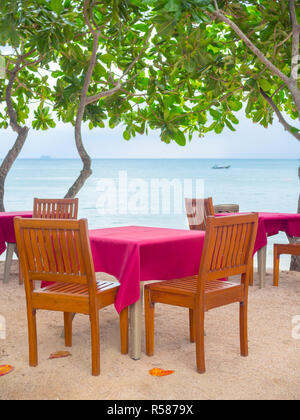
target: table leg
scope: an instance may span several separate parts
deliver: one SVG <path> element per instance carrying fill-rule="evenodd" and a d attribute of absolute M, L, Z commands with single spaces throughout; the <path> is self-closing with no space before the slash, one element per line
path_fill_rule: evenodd
<path fill-rule="evenodd" d="M 5 261 L 4 272 L 4 277 L 3 279 L 4 283 L 8 283 L 12 260 L 13 258 L 13 254 L 16 250 L 16 243 L 7 243 L 6 257 Z"/>
<path fill-rule="evenodd" d="M 140 299 L 136 302 L 130 306 L 130 352 L 131 358 L 136 360 L 140 359 L 141 355 L 142 331 L 143 309 L 143 304 L 144 284 L 145 283 L 141 282 L 140 287 Z"/>
<path fill-rule="evenodd" d="M 257 254 L 258 264 L 259 284 L 259 288 L 263 288 L 265 285 L 266 264 L 267 247 L 267 245 L 258 250 Z"/>

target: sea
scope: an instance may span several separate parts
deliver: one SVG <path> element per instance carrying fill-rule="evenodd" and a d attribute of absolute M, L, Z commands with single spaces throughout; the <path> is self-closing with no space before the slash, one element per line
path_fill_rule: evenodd
<path fill-rule="evenodd" d="M 184 229 L 188 229 L 184 206 L 184 197 L 212 197 L 214 204 L 238 204 L 241 212 L 255 211 L 296 213 L 300 186 L 298 175 L 299 159 L 289 160 L 249 159 L 97 159 L 92 162 L 93 173 L 79 193 L 79 218 L 87 218 L 90 229 L 129 225 L 150 226 Z M 40 159 L 18 159 L 13 166 L 7 178 L 5 188 L 5 211 L 32 210 L 34 197 L 47 198 L 63 198 L 82 169 L 81 161 L 74 159 L 54 159 L 45 157 Z M 287 238 L 283 232 L 268 239 L 267 260 L 267 268 L 272 268 L 273 263 L 272 256 L 273 243 L 287 243 Z M 290 256 L 282 256 L 280 264 L 281 269 L 289 269 Z M 213 169 L 214 165 L 231 166 L 226 169 Z M 254 266 L 258 265 L 255 258 Z"/>

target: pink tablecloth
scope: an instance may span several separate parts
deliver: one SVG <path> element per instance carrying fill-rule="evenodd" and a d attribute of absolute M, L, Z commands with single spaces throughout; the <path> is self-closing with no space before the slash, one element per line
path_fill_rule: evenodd
<path fill-rule="evenodd" d="M 127 226 L 112 228 L 90 230 L 89 234 L 94 263 L 96 272 L 105 272 L 116 277 L 120 283 L 120 288 L 116 299 L 115 306 L 118 312 L 127 306 L 136 302 L 140 296 L 140 281 L 153 280 L 167 280 L 197 274 L 199 267 L 204 241 L 205 232 L 162 228 Z M 300 214 L 259 213 L 259 225 L 254 249 L 254 253 L 267 244 L 267 236 L 275 235 L 280 231 L 284 231 L 292 236 L 300 236 Z"/>
<path fill-rule="evenodd" d="M 13 224 L 14 217 L 18 216 L 23 217 L 28 217 L 26 218 L 32 217 L 32 211 L 22 211 L 18 212 L 0 212 L 0 255 L 5 251 L 6 247 L 6 242 L 11 243 L 16 243 L 14 228 L 14 222 Z"/>
<path fill-rule="evenodd" d="M 127 306 L 136 302 L 140 296 L 140 281 L 153 280 L 165 280 L 197 274 L 199 268 L 205 233 L 201 231 L 195 231 L 160 228 L 130 226 L 122 227 L 90 230 L 89 233 L 94 263 L 95 271 L 108 273 L 116 277 L 120 283 L 120 288 L 116 299 L 115 306 L 118 312 Z"/>

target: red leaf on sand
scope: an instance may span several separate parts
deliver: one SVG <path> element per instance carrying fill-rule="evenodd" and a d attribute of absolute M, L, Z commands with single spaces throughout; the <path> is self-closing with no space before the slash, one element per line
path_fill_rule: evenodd
<path fill-rule="evenodd" d="M 57 352 L 50 354 L 49 360 L 50 359 L 54 359 L 66 357 L 71 356 L 71 353 L 67 351 L 57 351 Z"/>
<path fill-rule="evenodd" d="M 0 376 L 3 376 L 13 371 L 14 369 L 14 367 L 9 365 L 0 365 Z"/>
<path fill-rule="evenodd" d="M 153 376 L 156 376 L 160 377 L 169 375 L 175 372 L 173 371 L 175 370 L 166 370 L 159 368 L 154 368 L 150 370 L 149 369 L 149 373 Z"/>

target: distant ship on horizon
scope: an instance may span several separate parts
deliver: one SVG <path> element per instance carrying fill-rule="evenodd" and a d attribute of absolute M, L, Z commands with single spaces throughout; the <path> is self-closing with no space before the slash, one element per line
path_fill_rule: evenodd
<path fill-rule="evenodd" d="M 231 165 L 215 165 L 211 168 L 214 169 L 229 169 Z"/>
<path fill-rule="evenodd" d="M 52 159 L 52 157 L 48 155 L 41 155 L 40 158 L 42 160 L 48 160 Z"/>

